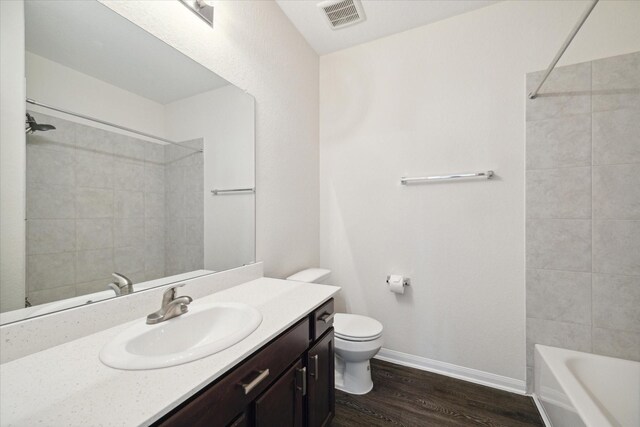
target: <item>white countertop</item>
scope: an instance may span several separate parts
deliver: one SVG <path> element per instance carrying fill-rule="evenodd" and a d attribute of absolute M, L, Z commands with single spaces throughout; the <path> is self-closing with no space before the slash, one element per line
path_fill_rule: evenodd
<path fill-rule="evenodd" d="M 127 371 L 110 368 L 100 362 L 98 355 L 102 347 L 130 324 L 124 324 L 0 365 L 0 426 L 62 425 L 67 426 L 118 426 L 149 425 L 227 371 L 337 293 L 340 287 L 302 283 L 268 278 L 261 278 L 195 300 L 192 304 L 211 302 L 241 302 L 254 306 L 263 314 L 263 320 L 260 326 L 244 340 L 221 352 L 183 365 L 153 370 Z"/>

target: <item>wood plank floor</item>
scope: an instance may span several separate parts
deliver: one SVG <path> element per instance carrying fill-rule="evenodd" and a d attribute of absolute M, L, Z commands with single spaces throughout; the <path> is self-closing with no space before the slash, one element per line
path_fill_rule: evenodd
<path fill-rule="evenodd" d="M 336 390 L 336 415 L 332 423 L 333 427 L 374 426 L 498 426 L 517 427 L 544 426 L 533 400 L 529 397 L 518 395 L 428 372 L 401 366 L 373 359 L 371 363 L 374 388 L 371 392 L 363 396 L 350 395 Z"/>

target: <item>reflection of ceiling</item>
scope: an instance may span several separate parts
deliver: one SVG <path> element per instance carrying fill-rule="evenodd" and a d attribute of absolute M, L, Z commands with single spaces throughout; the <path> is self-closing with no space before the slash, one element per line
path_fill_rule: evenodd
<path fill-rule="evenodd" d="M 71 1 L 27 0 L 25 4 L 26 34 L 26 50 L 151 100 L 165 104 L 227 85 L 227 81 L 189 58 L 96 1 Z"/>
<path fill-rule="evenodd" d="M 321 55 L 333 52 L 413 28 L 431 23 L 464 13 L 495 3 L 493 0 L 362 0 L 362 4 L 366 18 L 364 22 L 338 30 L 332 30 L 317 5 L 322 0 L 276 0 L 280 7 L 311 46 Z"/>

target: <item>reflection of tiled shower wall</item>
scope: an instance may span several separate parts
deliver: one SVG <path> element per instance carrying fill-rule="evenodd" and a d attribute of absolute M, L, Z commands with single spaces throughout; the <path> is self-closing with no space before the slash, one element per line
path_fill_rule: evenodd
<path fill-rule="evenodd" d="M 38 122 L 53 124 L 58 129 L 27 136 L 27 294 L 32 305 L 103 290 L 111 280 L 111 273 L 117 271 L 130 277 L 135 283 L 165 276 L 165 146 L 137 139 L 41 114 L 34 114 Z"/>
<path fill-rule="evenodd" d="M 630 359 L 640 360 L 640 52 L 556 69 L 543 88 L 543 95 L 527 102 L 526 196 L 527 200 L 527 361 L 530 368 L 533 364 L 533 344 L 538 343 Z M 527 89 L 531 91 L 541 76 L 540 72 L 527 75 Z"/>
<path fill-rule="evenodd" d="M 165 150 L 165 190 L 166 212 L 165 219 L 166 223 L 165 238 L 166 243 L 165 256 L 165 275 L 171 275 L 204 268 L 204 237 L 203 156 L 201 152 L 195 152 L 178 146 L 166 145 Z M 184 142 L 183 145 L 198 149 L 203 149 L 203 139 Z"/>

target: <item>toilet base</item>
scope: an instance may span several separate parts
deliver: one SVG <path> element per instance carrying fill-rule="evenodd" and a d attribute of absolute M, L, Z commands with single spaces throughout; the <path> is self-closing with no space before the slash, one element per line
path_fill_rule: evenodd
<path fill-rule="evenodd" d="M 363 395 L 369 393 L 373 387 L 373 383 L 371 377 L 371 370 L 369 360 L 362 362 L 347 362 L 336 356 L 335 361 L 335 388 L 346 393 L 357 395 Z"/>

